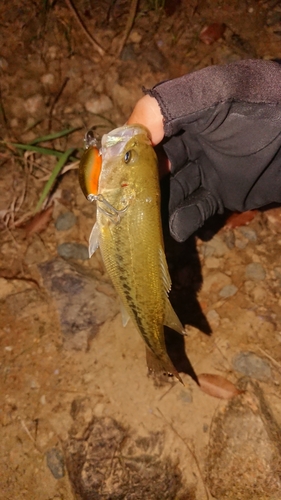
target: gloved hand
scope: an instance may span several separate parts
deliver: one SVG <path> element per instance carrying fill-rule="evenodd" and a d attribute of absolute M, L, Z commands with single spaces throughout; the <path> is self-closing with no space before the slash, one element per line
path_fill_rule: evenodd
<path fill-rule="evenodd" d="M 217 212 L 222 213 L 225 208 L 235 211 L 243 211 L 260 207 L 273 202 L 281 202 L 281 66 L 275 62 L 256 60 L 243 60 L 224 66 L 212 66 L 170 81 L 160 83 L 150 90 L 146 91 L 147 95 L 140 100 L 130 118 L 129 123 L 137 122 L 147 126 L 151 132 L 153 144 L 160 142 L 165 134 L 164 148 L 171 163 L 170 200 L 169 206 L 170 218 L 170 232 L 177 241 L 183 241 L 204 224 L 206 219 Z"/>

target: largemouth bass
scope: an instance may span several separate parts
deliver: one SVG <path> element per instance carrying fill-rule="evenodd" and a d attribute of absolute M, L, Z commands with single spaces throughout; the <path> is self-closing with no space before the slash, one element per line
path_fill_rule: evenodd
<path fill-rule="evenodd" d="M 89 249 L 90 256 L 100 247 L 103 262 L 123 305 L 123 325 L 130 317 L 145 342 L 148 350 L 147 357 L 149 370 L 160 370 L 173 375 L 182 381 L 167 352 L 164 337 L 164 324 L 182 334 L 183 328 L 169 301 L 168 295 L 171 285 L 164 249 L 160 211 L 160 190 L 156 155 L 150 141 L 148 131 L 139 124 L 118 128 L 103 136 L 101 149 L 102 163 L 96 157 L 98 150 L 95 144 L 89 146 L 81 160 L 79 171 L 79 177 L 82 190 L 90 201 L 96 201 L 97 208 L 96 221 L 90 236 Z M 92 170 L 92 179 L 98 178 L 98 184 L 89 179 Z"/>

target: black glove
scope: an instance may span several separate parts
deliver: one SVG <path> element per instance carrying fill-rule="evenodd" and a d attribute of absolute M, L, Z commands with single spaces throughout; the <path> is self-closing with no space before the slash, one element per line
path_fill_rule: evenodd
<path fill-rule="evenodd" d="M 260 207 L 273 202 L 281 202 L 281 66 L 273 61 L 244 60 L 224 66 L 212 66 L 170 81 L 163 82 L 146 92 L 158 100 L 164 119 L 165 135 L 168 139 L 164 148 L 171 162 L 170 205 L 170 232 L 177 241 L 184 241 L 203 224 L 206 219 L 217 212 L 222 213 L 225 208 L 235 211 L 243 211 Z"/>

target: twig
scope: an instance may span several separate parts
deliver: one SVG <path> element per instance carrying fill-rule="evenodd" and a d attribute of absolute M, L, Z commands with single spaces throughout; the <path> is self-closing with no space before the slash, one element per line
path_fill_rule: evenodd
<path fill-rule="evenodd" d="M 20 420 L 21 424 L 23 429 L 26 433 L 28 437 L 29 437 L 37 451 L 43 454 L 43 452 L 37 444 L 35 440 L 28 429 L 25 423 L 21 418 Z"/>
<path fill-rule="evenodd" d="M 101 46 L 92 36 L 89 32 L 84 24 L 75 8 L 72 3 L 71 0 L 65 0 L 66 3 L 68 7 L 71 11 L 76 20 L 84 32 L 88 39 L 101 56 L 104 56 L 106 52 Z"/>
<path fill-rule="evenodd" d="M 9 129 L 9 126 L 7 117 L 4 106 L 2 96 L 2 91 L 0 86 L 0 112 L 2 115 L 4 124 L 7 129 Z"/>
<path fill-rule="evenodd" d="M 187 448 L 194 460 L 198 470 L 206 495 L 207 500 L 210 500 L 210 496 L 207 488 L 205 484 L 202 472 L 197 458 L 194 452 L 172 424 L 172 423 L 168 421 L 162 412 L 157 406 L 156 408 L 162 417 L 168 425 L 173 431 L 181 440 Z"/>
<path fill-rule="evenodd" d="M 59 91 L 55 97 L 53 102 L 50 108 L 49 114 L 48 125 L 48 129 L 50 133 L 51 127 L 52 117 L 54 109 L 54 108 L 62 94 L 62 93 L 66 86 L 69 80 L 69 77 L 66 77 L 64 80 L 62 85 Z"/>
<path fill-rule="evenodd" d="M 123 36 L 120 43 L 117 53 L 117 57 L 119 57 L 122 51 L 128 37 L 132 28 L 135 19 L 137 7 L 138 5 L 138 0 L 131 0 L 131 4 L 129 13 L 128 17 Z"/>
<path fill-rule="evenodd" d="M 275 366 L 277 368 L 280 370 L 281 370 L 281 364 L 278 362 L 271 356 L 265 351 L 262 348 L 258 347 L 258 348 L 262 354 L 266 356 Z"/>

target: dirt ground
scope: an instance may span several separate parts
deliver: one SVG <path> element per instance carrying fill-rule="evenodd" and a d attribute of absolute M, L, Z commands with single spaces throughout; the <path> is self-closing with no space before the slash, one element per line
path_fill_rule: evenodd
<path fill-rule="evenodd" d="M 80 157 L 85 132 L 92 127 L 102 134 L 124 123 L 144 87 L 214 64 L 221 64 L 245 58 L 279 59 L 281 38 L 281 4 L 277 0 L 212 1 L 140 0 L 126 44 L 121 46 L 133 2 L 128 0 L 27 1 L 12 0 L 0 4 L 0 115 L 1 131 L 0 154 L 0 361 L 1 365 L 0 456 L 0 497 L 4 500 L 93 500 L 181 500 L 230 499 L 281 500 L 281 259 L 281 208 L 260 211 L 252 218 L 226 223 L 224 218 L 214 219 L 185 244 L 177 244 L 170 239 L 164 222 L 167 257 L 173 282 L 171 300 L 186 328 L 186 337 L 166 334 L 169 352 L 183 379 L 184 386 L 168 377 L 148 377 L 143 342 L 131 323 L 123 328 L 117 297 L 104 270 L 99 253 L 87 259 L 87 242 L 95 217 L 94 207 L 86 201 L 79 187 L 75 157 L 69 160 L 68 167 L 57 180 L 45 207 L 50 207 L 45 219 L 29 224 L 39 198 L 56 162 L 55 157 L 15 148 L 11 143 L 26 144 L 48 134 L 74 128 L 73 132 L 39 145 L 60 151 L 76 147 L 76 160 Z M 196 374 L 216 374 L 235 384 L 240 394 L 230 399 L 219 399 L 203 392 L 191 376 L 190 362 Z M 203 27 L 218 24 L 207 32 L 208 42 L 200 36 Z"/>

